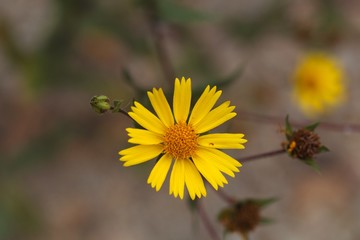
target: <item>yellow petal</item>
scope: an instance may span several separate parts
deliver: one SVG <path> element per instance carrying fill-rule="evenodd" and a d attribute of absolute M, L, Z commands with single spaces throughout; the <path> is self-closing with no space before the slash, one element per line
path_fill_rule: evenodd
<path fill-rule="evenodd" d="M 151 185 L 152 188 L 156 188 L 156 191 L 159 191 L 163 184 L 170 167 L 172 162 L 172 158 L 170 155 L 166 154 L 161 157 L 152 170 L 147 181 L 148 184 L 152 184 Z"/>
<path fill-rule="evenodd" d="M 183 199 L 184 193 L 185 176 L 185 172 L 184 161 L 188 161 L 185 159 L 176 159 L 171 173 L 170 182 L 170 187 L 169 194 L 173 194 L 175 198 L 176 197 L 178 196 L 182 199 Z"/>
<path fill-rule="evenodd" d="M 163 138 L 162 135 L 143 129 L 129 128 L 126 129 L 127 133 L 128 131 L 128 135 L 130 138 L 128 141 L 129 143 L 147 145 L 152 145 L 159 144 L 163 142 Z"/>
<path fill-rule="evenodd" d="M 157 91 L 154 87 L 153 92 L 148 92 L 148 96 L 153 107 L 159 118 L 164 124 L 166 127 L 170 127 L 174 124 L 174 120 L 172 112 L 167 100 L 161 88 Z"/>
<path fill-rule="evenodd" d="M 216 87 L 213 87 L 210 91 L 210 86 L 207 86 L 206 88 L 200 97 L 195 104 L 189 119 L 189 123 L 193 125 L 196 124 L 204 118 L 209 112 L 213 107 L 221 95 L 222 91 L 216 91 Z"/>
<path fill-rule="evenodd" d="M 150 160 L 160 155 L 163 150 L 163 146 L 161 145 L 136 145 L 138 146 L 131 147 L 123 150 L 118 153 L 123 156 L 119 159 L 125 162 L 123 166 L 130 166 L 142 163 Z"/>
<path fill-rule="evenodd" d="M 225 183 L 226 184 L 228 183 L 226 179 L 220 171 L 215 167 L 210 159 L 203 158 L 196 154 L 192 157 L 192 158 L 195 165 L 198 170 L 201 174 L 212 186 L 216 191 L 218 188 L 218 186 L 223 187 Z"/>
<path fill-rule="evenodd" d="M 195 198 L 195 194 L 200 199 L 202 195 L 206 197 L 206 191 L 203 180 L 199 172 L 191 160 L 187 160 L 185 162 L 184 160 L 185 170 L 185 182 L 190 196 L 193 201 Z"/>
<path fill-rule="evenodd" d="M 213 165 L 214 166 L 221 171 L 232 177 L 235 177 L 234 172 L 239 172 L 238 166 L 239 167 L 242 165 L 237 160 L 224 153 L 223 152 L 216 149 L 199 147 L 196 152 L 197 155 L 204 159 L 210 159 Z"/>
<path fill-rule="evenodd" d="M 175 84 L 173 100 L 173 110 L 175 119 L 177 123 L 182 122 L 186 122 L 186 121 L 188 117 L 190 108 L 191 100 L 191 78 L 187 79 L 186 81 L 184 77 L 181 80 L 181 81 L 177 78 L 176 77 Z"/>
<path fill-rule="evenodd" d="M 152 113 L 142 105 L 138 102 L 134 102 L 135 106 L 131 107 L 132 111 L 133 112 L 129 112 L 129 115 L 139 124 L 146 129 L 156 133 L 163 134 L 165 131 L 165 125 Z"/>
<path fill-rule="evenodd" d="M 247 142 L 247 140 L 243 138 L 245 134 L 216 133 L 218 134 L 207 134 L 199 137 L 198 140 L 198 144 L 204 147 L 214 148 L 221 149 L 243 149 L 245 148 L 243 144 Z"/>
<path fill-rule="evenodd" d="M 212 110 L 198 123 L 193 125 L 194 130 L 198 133 L 202 133 L 212 129 L 218 126 L 232 118 L 236 116 L 236 113 L 231 111 L 233 111 L 235 107 L 233 106 L 229 106 L 231 102 L 227 101 L 222 104 L 216 108 Z"/>

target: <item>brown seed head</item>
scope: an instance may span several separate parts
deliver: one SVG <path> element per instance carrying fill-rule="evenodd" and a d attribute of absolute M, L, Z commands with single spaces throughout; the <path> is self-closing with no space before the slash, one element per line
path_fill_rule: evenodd
<path fill-rule="evenodd" d="M 223 224 L 227 231 L 232 232 L 238 232 L 245 235 L 251 231 L 255 229 L 255 227 L 259 224 L 261 219 L 260 214 L 260 207 L 257 203 L 250 201 L 239 203 L 232 208 L 226 209 L 220 214 L 219 219 L 222 224 Z"/>
<path fill-rule="evenodd" d="M 306 159 L 311 159 L 315 154 L 319 153 L 320 148 L 321 144 L 319 136 L 315 133 L 306 129 L 299 129 L 293 133 L 292 137 L 289 142 L 287 146 L 287 150 L 290 154 L 292 156 L 303 160 Z"/>

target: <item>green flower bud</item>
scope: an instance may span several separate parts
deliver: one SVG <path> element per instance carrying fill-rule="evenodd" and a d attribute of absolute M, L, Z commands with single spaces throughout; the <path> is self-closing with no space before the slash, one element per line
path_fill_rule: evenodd
<path fill-rule="evenodd" d="M 99 96 L 95 96 L 91 98 L 90 104 L 95 112 L 100 113 L 98 114 L 104 113 L 109 110 L 111 109 L 110 100 L 107 96 L 101 95 Z"/>

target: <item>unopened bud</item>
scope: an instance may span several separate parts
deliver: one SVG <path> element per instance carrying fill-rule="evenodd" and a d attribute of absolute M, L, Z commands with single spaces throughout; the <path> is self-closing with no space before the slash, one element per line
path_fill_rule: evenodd
<path fill-rule="evenodd" d="M 100 96 L 96 96 L 92 97 L 90 103 L 94 111 L 101 114 L 101 113 L 105 113 L 107 111 L 111 109 L 110 100 L 107 96 L 101 95 Z"/>

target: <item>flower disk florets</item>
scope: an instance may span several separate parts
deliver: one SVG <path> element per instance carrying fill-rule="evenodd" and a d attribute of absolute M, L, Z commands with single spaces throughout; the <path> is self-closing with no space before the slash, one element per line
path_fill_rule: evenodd
<path fill-rule="evenodd" d="M 195 151 L 197 147 L 197 140 L 198 136 L 193 128 L 185 123 L 177 123 L 171 127 L 167 129 L 167 130 L 164 136 L 164 152 L 170 154 L 176 159 L 185 159 L 191 157 Z"/>

